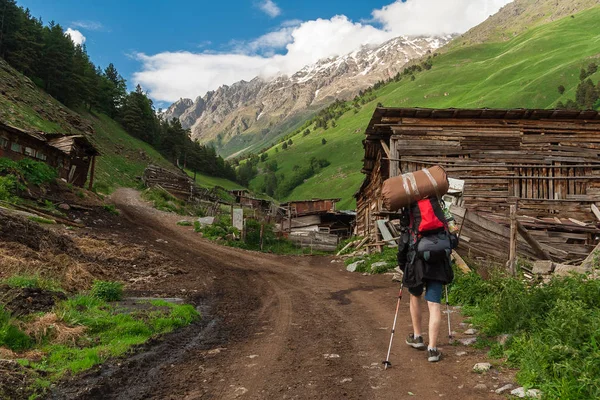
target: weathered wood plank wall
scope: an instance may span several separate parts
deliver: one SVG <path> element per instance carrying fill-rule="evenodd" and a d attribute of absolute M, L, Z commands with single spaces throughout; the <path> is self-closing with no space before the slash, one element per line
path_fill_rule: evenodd
<path fill-rule="evenodd" d="M 598 221 L 590 210 L 592 205 L 600 205 L 600 115 L 594 111 L 526 110 L 446 110 L 377 108 L 366 132 L 364 167 L 365 181 L 357 194 L 357 234 L 370 237 L 372 241 L 377 241 L 376 220 L 387 217 L 379 202 L 381 185 L 386 178 L 436 165 L 444 166 L 449 177 L 465 180 L 463 207 L 476 217 L 502 228 L 508 226 L 508 212 L 511 204 L 518 204 L 519 221 L 540 244 L 541 248 L 554 258 L 561 260 L 584 258 L 596 242 L 595 236 L 600 234 Z M 463 228 L 466 239 L 462 246 L 478 256 L 486 255 L 498 259 L 506 259 L 508 248 L 506 232 L 492 234 L 480 224 L 467 219 Z M 525 241 L 519 240 L 518 252 L 522 256 L 536 259 L 536 254 Z"/>

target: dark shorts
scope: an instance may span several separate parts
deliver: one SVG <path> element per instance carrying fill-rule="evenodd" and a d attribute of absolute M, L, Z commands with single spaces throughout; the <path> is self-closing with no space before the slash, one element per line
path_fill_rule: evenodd
<path fill-rule="evenodd" d="M 409 288 L 409 293 L 415 296 L 421 296 L 425 288 L 425 300 L 435 303 L 441 303 L 442 293 L 443 284 L 438 281 L 427 281 L 426 283 L 415 287 Z"/>

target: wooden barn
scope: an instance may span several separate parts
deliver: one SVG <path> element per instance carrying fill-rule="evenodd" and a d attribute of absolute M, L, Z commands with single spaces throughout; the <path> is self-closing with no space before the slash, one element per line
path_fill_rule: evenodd
<path fill-rule="evenodd" d="M 273 204 L 270 200 L 257 198 L 251 195 L 249 189 L 237 189 L 229 192 L 235 197 L 235 202 L 243 207 L 246 207 L 255 210 L 264 214 L 268 214 L 271 213 Z"/>
<path fill-rule="evenodd" d="M 59 177 L 77 186 L 83 187 L 90 173 L 90 187 L 92 186 L 95 166 L 95 157 L 99 155 L 98 151 L 84 135 L 67 135 L 55 133 L 49 133 L 28 131 L 5 124 L 0 122 L 0 157 L 6 157 L 16 161 L 26 158 L 30 158 L 47 164 L 57 169 Z"/>
<path fill-rule="evenodd" d="M 342 200 L 338 198 L 336 199 L 316 199 L 292 201 L 281 204 L 281 207 L 287 210 L 288 214 L 292 216 L 292 218 L 308 215 L 314 215 L 318 214 L 331 213 L 336 211 L 336 203 Z"/>
<path fill-rule="evenodd" d="M 377 108 L 365 132 L 363 173 L 367 176 L 355 196 L 357 200 L 357 234 L 370 237 L 372 242 L 381 241 L 376 220 L 395 218 L 395 214 L 382 208 L 381 189 L 384 179 L 435 165 L 444 167 L 449 177 L 464 180 L 461 204 L 452 206 L 451 210 L 462 227 L 460 249 L 471 256 L 506 261 L 509 247 L 509 207 L 516 204 L 519 229 L 518 253 L 528 258 L 575 262 L 586 257 L 600 238 L 598 207 L 600 202 L 600 114 L 595 111 L 511 109 L 455 109 Z"/>
<path fill-rule="evenodd" d="M 292 201 L 279 205 L 284 214 L 279 225 L 280 230 L 288 233 L 288 238 L 302 247 L 310 247 L 315 250 L 334 251 L 341 240 L 351 236 L 353 229 L 355 217 L 355 213 L 350 211 L 336 211 L 336 204 L 341 199 L 311 199 L 305 200 Z"/>

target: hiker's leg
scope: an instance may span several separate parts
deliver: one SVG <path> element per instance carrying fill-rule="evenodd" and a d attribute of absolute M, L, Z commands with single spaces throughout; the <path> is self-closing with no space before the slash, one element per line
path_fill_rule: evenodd
<path fill-rule="evenodd" d="M 428 348 L 437 348 L 437 340 L 441 323 L 442 316 L 440 303 L 430 302 L 428 300 L 429 316 L 429 341 Z"/>
<path fill-rule="evenodd" d="M 427 282 L 427 287 L 425 297 L 427 301 L 429 312 L 429 341 L 428 348 L 437 348 L 437 340 L 442 319 L 441 304 L 442 290 L 443 286 L 440 282 L 434 281 Z"/>
<path fill-rule="evenodd" d="M 413 332 L 415 337 L 422 336 L 422 324 L 421 301 L 421 297 L 423 290 L 423 286 L 415 288 L 409 288 L 410 298 L 410 311 L 413 328 Z"/>

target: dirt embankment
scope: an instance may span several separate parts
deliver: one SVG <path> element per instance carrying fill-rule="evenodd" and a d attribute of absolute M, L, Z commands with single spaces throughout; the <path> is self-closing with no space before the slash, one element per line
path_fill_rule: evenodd
<path fill-rule="evenodd" d="M 142 246 L 117 240 L 86 229 L 75 231 L 48 228 L 0 209 L 0 279 L 16 274 L 40 276 L 59 280 L 64 288 L 71 291 L 86 289 L 96 280 L 116 280 L 128 283 L 130 288 L 134 289 L 146 283 L 184 272 L 174 262 L 162 254 Z"/>

